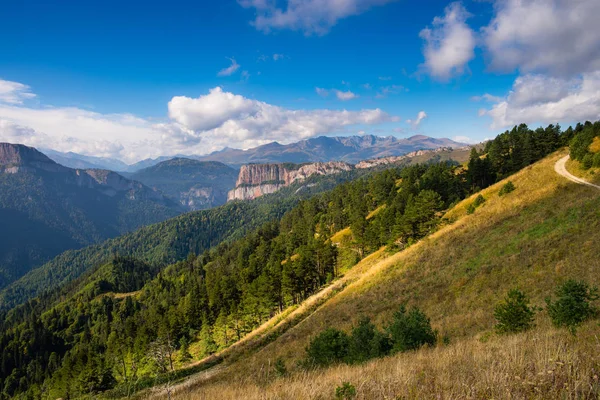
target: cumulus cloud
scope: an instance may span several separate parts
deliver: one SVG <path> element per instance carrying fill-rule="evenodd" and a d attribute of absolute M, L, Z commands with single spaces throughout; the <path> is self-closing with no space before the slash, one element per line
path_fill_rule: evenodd
<path fill-rule="evenodd" d="M 338 100 L 345 101 L 346 101 L 358 98 L 359 96 L 351 91 L 346 91 L 334 90 L 336 96 Z"/>
<path fill-rule="evenodd" d="M 173 121 L 191 130 L 197 138 L 209 138 L 211 142 L 219 141 L 230 145 L 235 144 L 268 142 L 274 140 L 287 143 L 322 134 L 337 132 L 350 125 L 373 125 L 398 119 L 378 109 L 374 109 L 355 111 L 339 110 L 290 110 L 263 102 L 224 92 L 219 88 L 215 88 L 207 95 L 198 98 L 176 97 L 169 104 L 169 115 Z"/>
<path fill-rule="evenodd" d="M 411 125 L 413 129 L 417 129 L 420 125 L 422 121 L 426 118 L 427 118 L 427 114 L 423 111 L 420 111 L 417 115 L 417 116 L 414 120 L 410 119 L 409 118 L 406 122 Z"/>
<path fill-rule="evenodd" d="M 600 1 L 596 0 L 497 0 L 495 4 L 495 15 L 489 25 L 482 30 L 483 40 L 490 59 L 490 68 L 507 72 L 518 70 L 523 74 L 532 73 L 546 73 L 552 76 L 566 77 L 600 70 L 600 29 L 595 28 L 600 17 Z"/>
<path fill-rule="evenodd" d="M 257 29 L 266 33 L 275 30 L 287 29 L 303 32 L 307 35 L 324 35 L 341 19 L 360 14 L 375 6 L 381 6 L 397 0 L 283 0 L 284 6 L 273 0 L 238 0 L 239 4 L 246 8 L 254 8 L 256 12 L 256 17 L 252 24 Z"/>
<path fill-rule="evenodd" d="M 228 67 L 223 69 L 218 72 L 217 76 L 221 77 L 226 76 L 230 76 L 234 74 L 240 67 L 240 66 L 236 61 L 234 58 L 227 58 L 231 61 L 231 65 Z"/>
<path fill-rule="evenodd" d="M 26 100 L 36 97 L 36 95 L 30 91 L 30 87 L 21 83 L 10 81 L 0 79 L 0 103 L 17 104 L 22 104 Z"/>
<path fill-rule="evenodd" d="M 19 104 L 0 103 L 0 141 L 4 141 L 54 149 L 61 151 L 72 151 L 84 154 L 118 158 L 128 162 L 161 155 L 190 154 L 202 154 L 228 146 L 242 148 L 247 148 L 275 141 L 287 143 L 314 136 L 342 132 L 346 127 L 372 125 L 399 120 L 379 109 L 370 109 L 354 111 L 318 109 L 314 110 L 291 110 L 224 91 L 218 87 L 197 98 L 174 96 L 168 104 L 168 118 L 161 122 L 155 122 L 129 114 L 103 114 L 73 107 L 54 107 L 32 108 Z"/>
<path fill-rule="evenodd" d="M 473 59 L 475 55 L 474 50 L 476 46 L 476 36 L 474 32 L 466 23 L 470 15 L 460 3 L 456 2 L 446 6 L 444 17 L 435 17 L 431 27 L 424 28 L 419 35 L 425 42 L 423 50 L 425 61 L 421 66 L 422 70 L 437 79 L 446 80 L 452 77 L 463 73 L 469 61 Z"/>
<path fill-rule="evenodd" d="M 544 75 L 529 74 L 516 79 L 511 90 L 506 99 L 498 102 L 490 109 L 482 109 L 479 115 L 492 117 L 492 128 L 496 129 L 508 127 L 520 123 L 537 123 L 564 122 L 594 120 L 600 119 L 600 70 L 573 78 L 555 78 Z"/>

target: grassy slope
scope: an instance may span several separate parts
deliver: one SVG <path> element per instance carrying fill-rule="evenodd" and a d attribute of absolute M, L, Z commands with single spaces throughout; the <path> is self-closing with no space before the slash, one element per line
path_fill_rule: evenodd
<path fill-rule="evenodd" d="M 597 256 L 597 245 L 600 241 L 600 193 L 594 189 L 574 184 L 555 174 L 553 164 L 563 153 L 552 156 L 524 170 L 511 178 L 517 189 L 507 196 L 497 197 L 502 182 L 481 192 L 488 201 L 472 215 L 466 215 L 466 208 L 474 199 L 466 199 L 445 216 L 452 222 L 431 236 L 406 250 L 390 256 L 381 251 L 366 259 L 346 274 L 344 288 L 259 351 L 250 351 L 251 346 L 220 368 L 227 373 L 214 373 L 205 378 L 201 374 L 178 391 L 181 398 L 332 398 L 335 387 L 345 380 L 351 381 L 358 389 L 359 398 L 380 398 L 385 396 L 434 397 L 443 393 L 444 397 L 552 397 L 568 394 L 574 397 L 586 396 L 584 390 L 600 390 L 598 379 L 600 348 L 597 339 L 597 321 L 587 324 L 576 339 L 549 326 L 545 312 L 538 316 L 539 327 L 531 333 L 507 338 L 499 338 L 492 334 L 494 306 L 510 288 L 517 286 L 529 294 L 534 304 L 542 306 L 544 297 L 550 295 L 557 283 L 568 277 L 573 277 L 600 285 L 600 262 Z M 297 370 L 294 363 L 304 356 L 304 349 L 310 338 L 329 325 L 348 330 L 361 316 L 368 315 L 379 325 L 384 324 L 403 301 L 420 307 L 431 317 L 434 327 L 451 338 L 452 344 L 414 353 L 394 356 L 355 367 L 342 366 L 308 373 Z M 277 358 L 282 358 L 293 375 L 288 378 L 275 380 L 272 365 Z"/>
<path fill-rule="evenodd" d="M 600 168 L 591 168 L 587 170 L 583 169 L 581 163 L 575 160 L 569 159 L 566 164 L 566 169 L 572 174 L 589 182 L 596 184 L 600 184 Z"/>

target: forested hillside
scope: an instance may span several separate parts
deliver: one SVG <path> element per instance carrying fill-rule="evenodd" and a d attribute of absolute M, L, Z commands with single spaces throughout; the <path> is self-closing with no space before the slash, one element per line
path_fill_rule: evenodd
<path fill-rule="evenodd" d="M 235 187 L 238 171 L 222 163 L 214 161 L 206 162 L 183 158 L 174 158 L 141 170 L 131 175 L 131 178 L 151 187 L 159 190 L 177 201 L 188 210 L 200 210 L 215 207 L 226 203 L 228 191 Z"/>
<path fill-rule="evenodd" d="M 197 357 L 226 348 L 276 313 L 295 305 L 384 245 L 392 252 L 399 251 L 435 231 L 445 210 L 466 197 L 531 164 L 564 145 L 574 133 L 570 129 L 563 133 L 557 125 L 533 131 L 522 125 L 490 141 L 481 152 L 473 149 L 467 169 L 449 162 L 386 170 L 336 187 L 332 190 L 300 202 L 293 196 L 283 203 L 269 203 L 267 197 L 247 205 L 236 203 L 214 210 L 187 215 L 85 251 L 65 255 L 63 259 L 41 269 L 45 275 L 32 275 L 4 294 L 23 298 L 38 292 L 44 277 L 65 282 L 87 270 L 86 275 L 62 288 L 62 297 L 50 294 L 31 300 L 7 313 L 0 324 L 0 346 L 3 350 L 0 376 L 4 397 L 41 397 L 42 392 L 52 397 L 77 397 L 113 389 L 114 394 L 126 394 L 157 376 L 168 375 L 189 361 L 191 347 Z M 336 246 L 332 237 L 345 230 L 343 246 Z M 237 236 L 240 240 L 226 242 L 210 249 L 211 244 Z M 207 235 L 211 227 L 221 229 L 216 236 Z M 260 226 L 242 238 L 238 234 Z M 164 269 L 159 264 L 180 261 Z M 102 267 L 88 269 L 104 260 Z M 169 240 L 155 238 L 171 235 Z M 328 177 L 341 181 L 341 176 Z"/>
<path fill-rule="evenodd" d="M 159 267 L 184 259 L 191 253 L 199 254 L 227 239 L 231 240 L 239 238 L 249 231 L 258 227 L 265 222 L 278 219 L 302 199 L 332 188 L 339 183 L 354 179 L 369 172 L 365 170 L 310 179 L 302 185 L 293 185 L 276 194 L 265 197 L 250 203 L 234 203 L 208 210 L 203 210 L 185 214 L 161 223 L 145 227 L 129 234 L 78 250 L 66 251 L 42 266 L 32 271 L 0 292 L 0 310 L 6 310 L 44 292 L 50 292 L 56 296 L 56 288 L 63 284 L 71 282 L 83 274 L 107 262 L 116 255 L 125 255 L 134 257 Z"/>
<path fill-rule="evenodd" d="M 128 180 L 113 172 L 102 170 L 77 170 L 63 167 L 36 150 L 25 146 L 0 143 L 0 216 L 4 229 L 0 230 L 0 289 L 66 250 L 75 249 L 132 231 L 142 226 L 162 221 L 180 214 L 184 209 L 160 193 L 134 181 Z"/>

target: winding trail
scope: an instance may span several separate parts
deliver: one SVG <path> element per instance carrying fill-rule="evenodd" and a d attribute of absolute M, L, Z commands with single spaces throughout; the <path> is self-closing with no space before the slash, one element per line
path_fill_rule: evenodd
<path fill-rule="evenodd" d="M 555 171 L 560 175 L 573 182 L 593 187 L 600 190 L 600 186 L 586 181 L 573 175 L 567 171 L 566 166 L 566 162 L 569 160 L 570 156 L 568 155 L 556 161 L 555 167 Z"/>

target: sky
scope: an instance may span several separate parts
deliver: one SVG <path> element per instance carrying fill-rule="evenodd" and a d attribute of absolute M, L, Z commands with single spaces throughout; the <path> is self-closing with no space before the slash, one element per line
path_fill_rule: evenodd
<path fill-rule="evenodd" d="M 559 123 L 565 126 L 580 121 L 600 119 L 600 30 L 595 28 L 600 17 L 600 0 L 467 0 L 456 2 L 432 0 L 329 0 L 111 1 L 65 1 L 55 2 L 23 0 L 3 3 L 0 21 L 0 141 L 123 160 L 128 163 L 164 155 L 209 153 L 226 147 L 249 148 L 274 141 L 286 143 L 323 135 L 393 135 L 400 138 L 420 134 L 469 142 L 483 141 L 521 122 L 534 126 Z"/>

